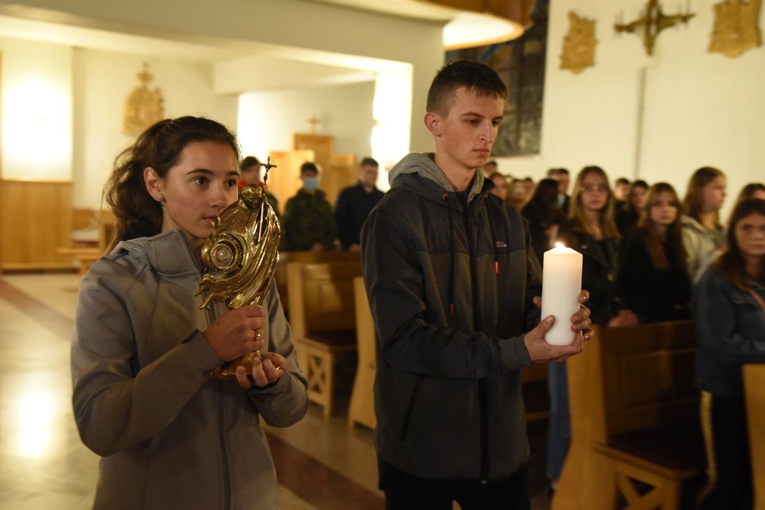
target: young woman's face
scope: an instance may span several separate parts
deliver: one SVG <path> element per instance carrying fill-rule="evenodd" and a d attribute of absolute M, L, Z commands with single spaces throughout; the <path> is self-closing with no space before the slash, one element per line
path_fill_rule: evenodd
<path fill-rule="evenodd" d="M 740 250 L 744 256 L 753 257 L 765 257 L 765 216 L 758 213 L 753 213 L 738 221 L 735 227 L 735 237 Z"/>
<path fill-rule="evenodd" d="M 701 189 L 702 209 L 705 212 L 709 212 L 718 211 L 723 205 L 726 195 L 726 188 L 727 182 L 725 176 L 719 176 L 712 180 L 705 186 Z"/>
<path fill-rule="evenodd" d="M 630 191 L 629 195 L 632 205 L 637 211 L 641 211 L 645 207 L 646 203 L 647 193 L 647 189 L 641 186 L 633 186 Z"/>
<path fill-rule="evenodd" d="M 237 200 L 238 196 L 237 184 L 239 176 L 237 169 L 237 158 L 231 147 L 222 143 L 205 141 L 189 143 L 182 151 L 178 163 L 170 169 L 165 178 L 158 180 L 157 185 L 163 198 L 163 232 L 179 228 L 194 238 L 206 238 L 213 230 L 212 223 L 225 207 Z"/>
<path fill-rule="evenodd" d="M 600 211 L 606 206 L 609 196 L 608 186 L 606 180 L 599 174 L 592 172 L 583 177 L 582 185 L 580 195 L 581 204 L 583 209 L 591 211 Z"/>
<path fill-rule="evenodd" d="M 492 188 L 491 193 L 497 196 L 504 201 L 507 195 L 508 190 L 507 189 L 507 185 L 504 177 L 500 176 L 497 176 L 492 179 L 492 181 L 494 184 L 494 188 Z"/>
<path fill-rule="evenodd" d="M 657 225 L 668 226 L 672 224 L 676 220 L 678 213 L 678 205 L 677 201 L 672 193 L 668 191 L 664 191 L 657 194 L 650 205 L 650 217 L 652 222 Z"/>

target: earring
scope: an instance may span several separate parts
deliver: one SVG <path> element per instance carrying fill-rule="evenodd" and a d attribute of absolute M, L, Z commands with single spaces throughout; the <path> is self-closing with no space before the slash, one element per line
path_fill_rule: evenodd
<path fill-rule="evenodd" d="M 157 194 L 157 198 L 156 200 L 161 203 L 164 201 L 164 198 L 162 194 L 160 193 Z"/>

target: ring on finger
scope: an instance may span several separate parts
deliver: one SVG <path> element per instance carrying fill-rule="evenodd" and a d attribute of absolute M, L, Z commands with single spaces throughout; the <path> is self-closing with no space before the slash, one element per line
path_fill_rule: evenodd
<path fill-rule="evenodd" d="M 280 371 L 281 369 L 281 367 L 277 365 L 276 367 L 275 365 L 274 371 Z"/>

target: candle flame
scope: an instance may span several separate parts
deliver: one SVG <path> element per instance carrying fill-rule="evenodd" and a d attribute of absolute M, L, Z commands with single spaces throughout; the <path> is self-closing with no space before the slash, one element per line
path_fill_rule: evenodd
<path fill-rule="evenodd" d="M 559 249 L 566 248 L 566 247 L 563 243 L 558 241 L 558 242 L 555 243 L 555 247 Z"/>

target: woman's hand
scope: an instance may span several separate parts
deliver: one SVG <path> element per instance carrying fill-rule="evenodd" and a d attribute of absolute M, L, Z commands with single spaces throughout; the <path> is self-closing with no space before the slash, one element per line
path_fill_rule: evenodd
<path fill-rule="evenodd" d="M 202 334 L 216 354 L 224 361 L 229 361 L 264 348 L 264 335 L 262 329 L 265 324 L 265 311 L 260 305 L 250 305 L 231 310 L 222 315 L 217 319 Z"/>
<path fill-rule="evenodd" d="M 239 385 L 243 388 L 248 389 L 254 386 L 259 387 L 264 387 L 274 383 L 288 371 L 289 365 L 289 361 L 279 354 L 272 352 L 265 352 L 263 355 L 263 360 L 257 359 L 253 361 L 250 374 L 243 365 L 236 368 L 236 378 Z"/>

